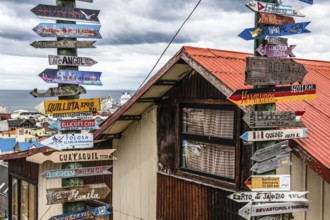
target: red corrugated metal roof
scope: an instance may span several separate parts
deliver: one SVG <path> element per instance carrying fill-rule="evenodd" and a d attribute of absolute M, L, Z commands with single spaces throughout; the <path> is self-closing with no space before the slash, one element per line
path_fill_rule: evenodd
<path fill-rule="evenodd" d="M 330 126 L 330 62 L 296 59 L 296 61 L 303 64 L 308 71 L 308 73 L 304 80 L 304 84 L 317 84 L 317 99 L 315 100 L 289 102 L 277 104 L 277 110 L 291 110 L 300 111 L 304 109 L 305 113 L 301 119 L 308 129 L 308 134 L 309 138 L 305 139 L 299 139 L 295 140 L 298 144 L 321 163 L 330 169 L 330 137 L 329 139 Z M 200 48 L 184 47 L 183 49 L 188 55 L 192 59 L 212 74 L 224 84 L 234 91 L 240 89 L 251 88 L 251 86 L 244 85 L 245 69 L 245 61 L 247 56 L 252 56 L 252 54 L 220 50 Z"/>

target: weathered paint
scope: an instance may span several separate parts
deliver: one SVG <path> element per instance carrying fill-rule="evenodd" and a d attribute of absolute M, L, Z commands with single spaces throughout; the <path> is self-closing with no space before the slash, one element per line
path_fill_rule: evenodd
<path fill-rule="evenodd" d="M 38 89 L 36 88 L 29 93 L 36 98 L 43 97 L 48 97 L 73 96 L 87 93 L 84 87 L 80 86 L 73 85 L 67 85 L 69 86 L 64 86 L 60 87 L 50 88 L 46 91 L 42 93 L 38 92 Z"/>
<path fill-rule="evenodd" d="M 290 5 L 277 4 L 266 2 L 252 1 L 246 4 L 246 6 L 250 9 L 255 12 L 260 12 L 274 14 L 282 15 L 287 16 L 291 16 L 304 17 L 304 15 L 296 8 Z"/>
<path fill-rule="evenodd" d="M 280 168 L 285 167 L 283 166 L 288 166 L 292 165 L 292 162 L 290 160 L 290 155 L 288 154 L 286 155 L 282 155 L 266 160 L 259 163 L 255 163 L 251 168 L 250 170 L 254 172 L 259 174 L 263 173 Z"/>
<path fill-rule="evenodd" d="M 35 48 L 43 48 L 41 49 L 48 48 L 67 48 L 71 49 L 78 48 L 96 48 L 93 44 L 97 41 L 77 41 L 71 40 L 66 38 L 66 39 L 61 40 L 57 41 L 35 41 L 29 45 L 33 46 Z"/>

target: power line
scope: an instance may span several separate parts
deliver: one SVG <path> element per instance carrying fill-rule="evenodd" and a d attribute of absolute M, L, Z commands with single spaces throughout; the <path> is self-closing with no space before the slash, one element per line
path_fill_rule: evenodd
<path fill-rule="evenodd" d="M 189 15 L 182 24 L 173 37 L 164 50 L 158 59 L 153 67 L 144 80 L 140 85 L 137 90 L 139 90 L 149 77 L 156 67 L 160 61 L 171 44 L 172 44 L 176 37 L 179 33 L 185 24 L 190 18 L 201 2 L 203 0 L 199 0 L 198 2 Z"/>

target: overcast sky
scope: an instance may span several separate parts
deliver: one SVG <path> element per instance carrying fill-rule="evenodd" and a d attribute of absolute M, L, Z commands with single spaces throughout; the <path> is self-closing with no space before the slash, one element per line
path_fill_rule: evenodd
<path fill-rule="evenodd" d="M 103 38 L 97 40 L 96 49 L 78 49 L 78 55 L 91 57 L 99 63 L 92 67 L 80 67 L 80 70 L 95 71 L 102 72 L 101 80 L 104 86 L 83 86 L 87 89 L 94 90 L 130 89 L 136 90 L 147 75 L 177 30 L 195 6 L 199 0 L 94 0 L 94 3 L 89 3 L 77 1 L 77 7 L 102 10 L 99 17 L 102 26 L 100 31 Z M 1 76 L 0 89 L 32 89 L 37 88 L 42 90 L 57 86 L 57 84 L 47 84 L 37 75 L 47 68 L 56 68 L 56 66 L 49 66 L 47 55 L 56 55 L 56 49 L 36 49 L 30 46 L 33 41 L 48 40 L 55 40 L 50 38 L 43 38 L 33 32 L 32 28 L 43 22 L 55 22 L 51 20 L 42 20 L 35 16 L 30 10 L 38 4 L 44 4 L 55 5 L 55 0 L 0 0 L 0 70 Z M 203 0 L 191 18 L 183 28 L 157 67 L 156 72 L 184 45 L 248 52 L 252 52 L 253 41 L 245 41 L 237 36 L 243 29 L 253 27 L 254 23 L 254 13 L 243 5 L 249 1 L 235 0 Z M 283 4 L 288 4 L 305 7 L 301 10 L 307 17 L 295 19 L 297 22 L 308 21 L 312 22 L 307 28 L 313 33 L 289 36 L 289 43 L 298 45 L 294 51 L 298 58 L 325 60 L 330 61 L 330 45 L 329 41 L 330 31 L 330 0 L 314 0 L 314 5 L 310 5 L 297 0 L 283 0 Z"/>

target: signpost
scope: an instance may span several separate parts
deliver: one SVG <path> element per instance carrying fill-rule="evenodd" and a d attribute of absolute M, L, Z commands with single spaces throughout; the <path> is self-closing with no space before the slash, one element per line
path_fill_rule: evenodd
<path fill-rule="evenodd" d="M 246 6 L 250 9 L 255 12 L 260 12 L 274 14 L 282 15 L 286 16 L 290 16 L 305 17 L 298 9 L 294 7 L 289 5 L 277 4 L 272 3 L 255 1 L 252 1 L 246 4 Z"/>
<path fill-rule="evenodd" d="M 288 146 L 289 142 L 287 139 L 286 141 L 284 141 L 256 151 L 250 159 L 254 161 L 260 162 L 275 157 L 279 155 L 282 155 L 286 153 L 290 153 L 292 149 Z"/>
<path fill-rule="evenodd" d="M 108 165 L 110 166 L 101 166 L 91 167 L 75 168 L 69 169 L 55 170 L 51 170 L 44 172 L 41 176 L 46 179 L 68 178 L 83 177 L 88 176 L 107 175 L 108 175 L 113 173 L 108 170 L 113 166 Z"/>
<path fill-rule="evenodd" d="M 49 23 L 40 23 L 39 25 L 33 28 L 33 32 L 34 31 L 42 37 L 47 37 L 68 38 L 101 38 L 101 36 L 99 32 L 101 26 L 99 25 L 76 24 L 71 24 Z"/>
<path fill-rule="evenodd" d="M 260 44 L 256 51 L 262 56 L 265 56 L 269 58 L 284 58 L 289 56 L 291 57 L 295 57 L 294 53 L 292 52 L 296 45 L 289 45 L 291 46 L 278 44 L 277 45 L 269 44 L 264 45 Z"/>
<path fill-rule="evenodd" d="M 82 71 L 76 70 L 63 70 L 51 69 L 47 69 L 38 75 L 46 82 L 49 83 L 55 83 L 72 84 L 91 85 L 95 85 L 100 86 L 103 84 L 100 80 L 101 74 L 103 73 L 99 72 Z"/>
<path fill-rule="evenodd" d="M 294 18 L 280 15 L 275 14 L 263 13 L 259 12 L 260 18 L 258 22 L 261 24 L 272 25 L 276 25 L 291 24 L 295 23 L 295 22 Z"/>
<path fill-rule="evenodd" d="M 39 93 L 37 89 L 38 88 L 36 88 L 29 93 L 36 98 L 41 97 L 54 97 L 59 96 L 57 97 L 64 96 L 71 96 L 83 94 L 87 94 L 86 93 L 85 87 L 73 85 L 75 86 L 67 85 L 69 86 L 64 86 L 60 87 L 50 88 L 46 91 L 42 93 Z"/>
<path fill-rule="evenodd" d="M 110 205 L 106 205 L 102 206 L 96 207 L 90 210 L 88 209 L 82 210 L 80 211 L 72 212 L 60 215 L 52 216 L 54 217 L 49 218 L 49 220 L 74 220 L 92 219 L 96 218 L 93 216 L 102 216 L 111 214 L 108 210 L 110 207 Z"/>
<path fill-rule="evenodd" d="M 267 35 L 272 37 L 276 36 L 293 35 L 297 34 L 310 33 L 310 32 L 306 27 L 311 23 L 309 22 L 303 22 L 301 23 L 290 24 L 280 25 L 275 25 L 259 27 L 252 28 L 248 28 L 242 31 L 238 36 L 246 40 L 264 39 Z"/>
<path fill-rule="evenodd" d="M 99 183 L 101 184 L 93 184 L 76 186 L 72 186 L 57 188 L 52 188 L 46 189 L 47 193 L 47 205 L 57 204 L 69 202 L 73 202 L 84 201 L 93 200 L 104 199 L 110 192 L 111 191 L 108 186 L 104 183 Z"/>
<path fill-rule="evenodd" d="M 287 86 L 281 87 L 265 88 L 238 90 L 228 97 L 229 100 L 237 105 L 241 106 L 248 105 L 262 104 L 292 101 L 303 100 L 316 99 L 316 84 L 308 84 L 306 85 Z"/>
<path fill-rule="evenodd" d="M 288 154 L 286 155 L 281 155 L 264 161 L 259 163 L 255 163 L 251 168 L 250 170 L 258 174 L 260 174 L 283 167 L 292 165 L 292 163 L 290 160 L 290 155 Z"/>
<path fill-rule="evenodd" d="M 37 6 L 30 10 L 40 18 L 49 19 L 61 20 L 70 21 L 75 21 L 89 23 L 100 23 L 98 16 L 100 12 L 99 10 L 94 10 L 78 8 L 73 8 L 48 5 L 40 4 Z"/>
<path fill-rule="evenodd" d="M 67 56 L 52 55 L 48 55 L 50 65 L 56 65 L 75 66 L 92 66 L 97 63 L 96 61 L 88 57 Z"/>
<path fill-rule="evenodd" d="M 63 134 L 57 134 L 50 137 L 39 142 L 42 144 L 59 150 L 66 149 L 75 149 L 88 148 L 92 148 L 94 143 L 93 142 L 93 134 L 89 133 L 85 133 L 81 134 L 77 133 L 67 133 Z"/>
<path fill-rule="evenodd" d="M 240 203 L 253 202 L 301 202 L 305 202 L 309 201 L 303 196 L 309 192 L 301 192 L 292 191 L 288 192 L 237 192 L 230 195 L 227 197 L 235 201 Z"/>
<path fill-rule="evenodd" d="M 77 41 L 66 39 L 62 39 L 64 40 L 54 41 L 34 41 L 33 43 L 29 44 L 35 48 L 59 48 L 66 49 L 85 48 L 96 48 L 93 44 L 97 41 Z"/>
<path fill-rule="evenodd" d="M 43 164 L 46 161 L 50 161 L 54 163 L 60 163 L 79 162 L 98 161 L 102 161 L 113 160 L 114 158 L 111 154 L 116 150 L 114 149 L 98 150 L 94 149 L 96 150 L 86 150 L 64 151 L 56 151 L 46 155 L 42 153 L 38 153 L 28 157 L 25 159 L 28 161 L 39 164 Z"/>
<path fill-rule="evenodd" d="M 94 120 L 65 120 L 61 121 L 54 121 L 47 127 L 53 130 L 59 131 L 76 130 L 95 130 L 100 129 L 98 121 Z"/>
<path fill-rule="evenodd" d="M 304 212 L 309 210 L 309 202 L 288 202 L 284 203 L 276 203 L 264 204 L 252 205 L 252 203 L 250 203 L 245 206 L 239 210 L 239 215 L 246 219 L 250 220 L 251 217 L 256 216 L 272 215 L 276 214 L 280 214 L 296 212 Z"/>
<path fill-rule="evenodd" d="M 290 191 L 290 186 L 291 182 L 290 175 L 251 175 L 249 179 L 245 181 L 245 185 L 252 191 Z"/>

